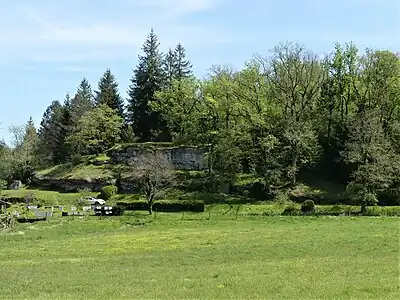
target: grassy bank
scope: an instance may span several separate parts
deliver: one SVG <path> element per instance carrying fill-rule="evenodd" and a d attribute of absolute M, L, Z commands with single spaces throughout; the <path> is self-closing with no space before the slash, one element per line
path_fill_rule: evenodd
<path fill-rule="evenodd" d="M 188 218 L 182 221 L 179 214 L 162 214 L 156 218 L 137 215 L 133 217 L 121 217 L 99 220 L 95 218 L 58 219 L 44 223 L 32 225 L 20 225 L 15 232 L 0 235 L 0 268 L 8 272 L 0 272 L 0 289 L 3 299 L 219 299 L 251 299 L 397 299 L 399 295 L 398 277 L 399 235 L 399 220 L 395 218 L 355 218 L 247 217 L 235 221 L 222 217 L 209 220 Z"/>

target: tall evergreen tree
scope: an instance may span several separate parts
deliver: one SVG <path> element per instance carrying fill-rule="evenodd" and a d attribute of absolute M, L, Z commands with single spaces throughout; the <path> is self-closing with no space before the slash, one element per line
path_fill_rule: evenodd
<path fill-rule="evenodd" d="M 172 87 L 174 79 L 179 81 L 192 75 L 192 66 L 189 60 L 186 59 L 186 51 L 184 47 L 179 43 L 174 50 L 170 49 L 166 55 L 164 61 L 164 70 L 166 74 L 167 83 L 168 87 Z"/>
<path fill-rule="evenodd" d="M 98 91 L 95 91 L 95 102 L 97 106 L 101 104 L 105 104 L 111 108 L 117 111 L 118 115 L 124 118 L 124 102 L 122 98 L 119 93 L 118 83 L 117 82 L 115 76 L 111 73 L 110 69 L 107 69 L 101 78 L 98 84 Z"/>
<path fill-rule="evenodd" d="M 128 106 L 129 120 L 133 125 L 135 134 L 143 141 L 157 140 L 158 141 L 166 141 L 171 139 L 166 125 L 159 112 L 152 111 L 150 107 L 151 102 L 157 101 L 155 95 L 157 91 L 160 91 L 165 84 L 165 73 L 163 69 L 163 56 L 159 49 L 159 44 L 157 36 L 152 29 L 145 42 L 142 48 L 144 55 L 139 57 L 139 63 L 131 80 L 131 84 L 128 90 Z"/>
<path fill-rule="evenodd" d="M 61 130 L 63 118 L 64 108 L 59 101 L 53 101 L 51 105 L 47 107 L 42 119 L 39 129 L 38 133 L 39 139 L 39 152 L 40 150 L 42 164 L 48 165 L 49 164 L 56 164 L 62 162 L 62 158 L 60 154 L 60 146 L 62 143 L 63 135 Z"/>
<path fill-rule="evenodd" d="M 164 70 L 166 77 L 166 83 L 169 88 L 171 88 L 173 84 L 173 82 L 176 77 L 177 72 L 176 71 L 175 64 L 176 66 L 175 57 L 175 52 L 170 48 L 168 52 L 165 56 L 164 63 Z"/>
<path fill-rule="evenodd" d="M 70 108 L 71 116 L 73 120 L 75 124 L 83 114 L 89 110 L 93 108 L 93 94 L 91 86 L 85 77 L 83 79 L 80 84 L 74 97 L 71 99 L 70 104 Z"/>
<path fill-rule="evenodd" d="M 73 129 L 78 125 L 77 123 L 84 112 L 82 114 L 77 120 L 73 118 L 78 116 L 74 114 L 72 103 L 73 99 L 70 99 L 69 93 L 67 94 L 62 109 L 62 113 L 60 123 L 59 141 L 58 150 L 57 156 L 59 161 L 66 161 L 71 155 L 71 150 L 70 145 L 66 142 L 67 138 L 71 135 Z"/>
<path fill-rule="evenodd" d="M 192 73 L 192 66 L 189 60 L 186 59 L 186 51 L 184 47 L 179 43 L 176 47 L 174 51 L 174 60 L 175 78 L 179 80 L 189 77 Z"/>

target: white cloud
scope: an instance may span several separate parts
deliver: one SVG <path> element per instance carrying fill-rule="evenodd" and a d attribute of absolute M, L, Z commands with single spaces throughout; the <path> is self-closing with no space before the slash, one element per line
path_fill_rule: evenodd
<path fill-rule="evenodd" d="M 28 6 L 18 7 L 11 7 L 12 16 L 6 20 L 0 21 L 0 25 L 3 29 L 0 33 L 0 42 L 3 46 L 0 50 L 0 61 L 20 60 L 27 61 L 67 61 L 98 60 L 114 60 L 135 57 L 151 28 L 154 28 L 164 47 L 171 47 L 173 43 L 182 42 L 186 47 L 195 46 L 202 46 L 207 47 L 213 44 L 229 41 L 228 36 L 211 25 L 202 23 L 192 24 L 188 21 L 184 22 L 180 19 L 189 14 L 213 9 L 217 2 L 212 0 L 182 0 L 178 1 L 170 0 L 136 0 L 133 5 L 126 5 L 128 0 L 114 0 L 123 12 L 117 10 L 109 14 L 105 11 L 101 11 L 99 16 L 89 11 L 65 11 L 65 8 Z M 0 19 L 5 12 L 0 13 Z M 73 13 L 73 17 L 66 17 Z"/>

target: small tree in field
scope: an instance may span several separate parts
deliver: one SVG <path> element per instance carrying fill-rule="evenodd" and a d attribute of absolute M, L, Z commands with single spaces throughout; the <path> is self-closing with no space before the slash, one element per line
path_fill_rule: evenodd
<path fill-rule="evenodd" d="M 138 156 L 133 163 L 133 178 L 139 186 L 140 188 L 146 195 L 148 203 L 149 214 L 152 214 L 152 208 L 154 201 L 161 191 L 170 186 L 174 182 L 173 167 L 166 157 L 163 153 L 156 152 L 154 153 L 149 153 Z"/>

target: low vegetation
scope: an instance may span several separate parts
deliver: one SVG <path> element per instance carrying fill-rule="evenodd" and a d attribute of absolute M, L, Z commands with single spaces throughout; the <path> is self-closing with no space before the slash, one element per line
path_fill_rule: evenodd
<path fill-rule="evenodd" d="M 180 214 L 157 214 L 156 218 L 145 213 L 109 219 L 65 218 L 32 225 L 19 224 L 16 230 L 8 234 L 0 234 L 0 268 L 8 271 L 0 273 L 0 287 L 3 299 L 120 299 L 124 298 L 145 299 L 165 298 L 170 299 L 225 299 L 229 298 L 252 299 L 260 298 L 279 299 L 398 299 L 398 219 L 384 218 L 351 218 L 345 217 L 313 218 L 295 217 L 241 218 L 236 222 L 232 216 L 222 215 L 208 220 L 205 215 L 186 214 L 183 221 Z"/>
<path fill-rule="evenodd" d="M 223 66 L 214 66 L 207 78 L 196 78 L 183 46 L 179 44 L 165 55 L 160 52 L 157 34 L 151 29 L 131 80 L 126 107 L 118 89 L 118 81 L 108 68 L 104 73 L 94 93 L 87 79 L 82 80 L 74 96 L 67 95 L 63 102 L 53 100 L 44 113 L 38 129 L 30 118 L 26 125 L 10 127 L 13 138 L 11 145 L 0 143 L 0 194 L 7 211 L 0 215 L 0 269 L 0 299 L 127 299 L 131 298 L 282 299 L 399 299 L 398 277 L 400 194 L 400 56 L 394 52 L 368 49 L 361 55 L 354 44 L 336 45 L 330 56 L 324 58 L 300 45 L 289 43 L 277 45 L 269 57 L 254 56 L 239 71 Z M 188 146 L 202 148 L 204 163 L 195 170 L 175 170 L 170 159 L 155 150 Z M 19 190 L 7 190 L 7 185 L 16 182 L 25 186 Z M 98 200 L 90 197 L 104 197 L 107 205 L 100 207 Z M 129 160 L 117 159 L 116 153 L 130 155 Z M 70 193 L 47 191 L 42 188 L 74 191 Z M 189 164 L 195 167 L 197 159 L 188 158 Z"/>

